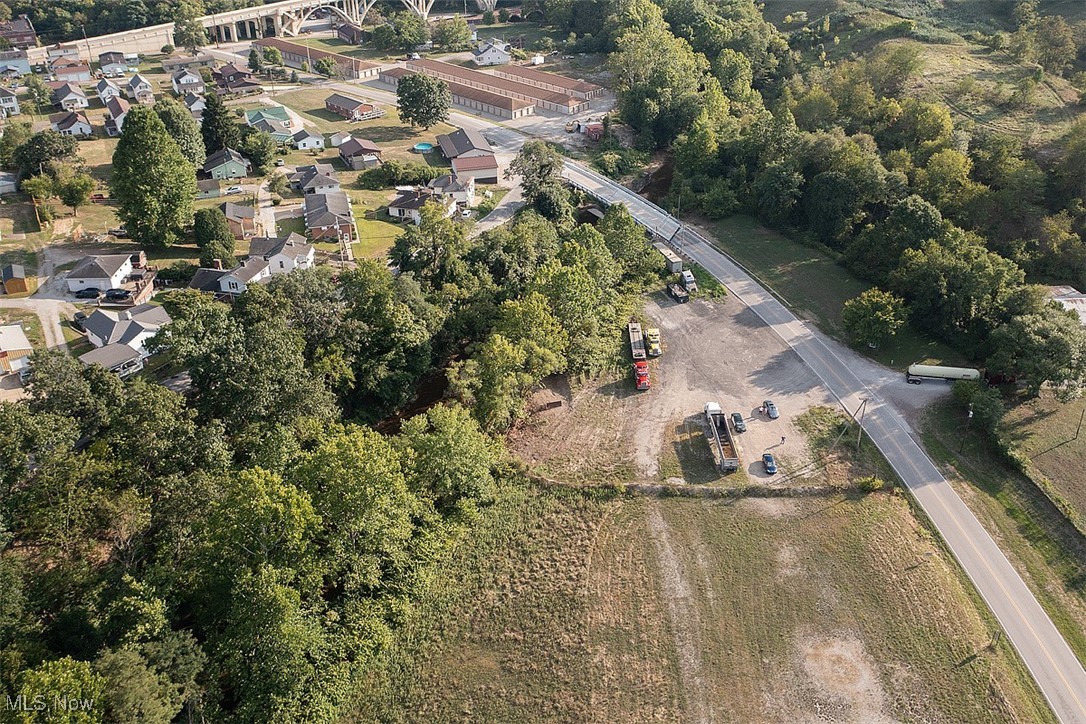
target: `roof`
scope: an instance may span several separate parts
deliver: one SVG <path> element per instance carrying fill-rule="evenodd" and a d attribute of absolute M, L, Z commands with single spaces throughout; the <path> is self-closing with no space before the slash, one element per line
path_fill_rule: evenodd
<path fill-rule="evenodd" d="M 290 122 L 273 119 L 262 118 L 250 124 L 250 127 L 260 131 L 268 133 L 270 135 L 284 135 L 292 138 L 292 128 Z"/>
<path fill-rule="evenodd" d="M 285 122 L 289 123 L 292 119 L 287 109 L 282 106 L 271 106 L 269 107 L 250 110 L 245 112 L 247 122 L 251 125 L 263 119 Z"/>
<path fill-rule="evenodd" d="M 117 96 L 111 96 L 106 101 L 105 106 L 110 115 L 114 120 L 128 112 L 130 108 L 130 103 L 124 98 Z"/>
<path fill-rule="evenodd" d="M 102 93 L 108 88 L 112 88 L 119 93 L 120 89 L 115 82 L 108 78 L 102 78 L 95 86 L 97 92 Z"/>
<path fill-rule="evenodd" d="M 247 76 L 252 75 L 248 69 L 240 67 L 231 62 L 219 67 L 215 72 L 223 76 L 240 75 Z"/>
<path fill-rule="evenodd" d="M 220 208 L 228 220 L 242 221 L 255 219 L 256 211 L 254 207 L 244 206 L 228 201 L 221 204 Z"/>
<path fill-rule="evenodd" d="M 84 98 L 86 97 L 85 93 L 82 88 L 75 84 L 68 82 L 54 84 L 54 97 L 59 100 L 62 100 L 69 95 L 75 94 Z"/>
<path fill-rule="evenodd" d="M 73 111 L 69 112 L 63 112 L 50 115 L 49 118 L 51 124 L 56 126 L 58 130 L 66 130 L 70 129 L 81 122 L 89 126 L 90 122 L 86 114 L 80 111 Z"/>
<path fill-rule="evenodd" d="M 430 181 L 428 186 L 433 189 L 448 193 L 467 190 L 473 178 L 469 176 L 467 180 L 463 180 L 454 174 L 445 174 Z"/>
<path fill-rule="evenodd" d="M 317 164 L 299 167 L 288 179 L 292 184 L 296 185 L 302 190 L 331 185 L 339 186 L 339 181 L 331 164 Z"/>
<path fill-rule="evenodd" d="M 1067 286 L 1055 286 L 1049 288 L 1049 295 L 1058 303 L 1069 311 L 1075 312 L 1079 317 L 1082 324 L 1086 326 L 1086 295 L 1073 287 Z"/>
<path fill-rule="evenodd" d="M 479 85 L 492 92 L 499 94 L 515 94 L 523 97 L 570 107 L 580 105 L 583 101 L 573 98 L 567 94 L 560 93 L 480 71 L 439 61 L 426 59 L 408 60 L 406 64 L 409 69 L 424 72 L 447 75 L 468 85 Z"/>
<path fill-rule="evenodd" d="M 203 291 L 214 292 L 220 291 L 219 279 L 228 273 L 225 269 L 199 268 L 188 285 L 191 288 Z"/>
<path fill-rule="evenodd" d="M 8 352 L 28 350 L 33 349 L 21 325 L 17 324 L 0 326 L 0 351 Z"/>
<path fill-rule="evenodd" d="M 191 91 L 187 91 L 183 101 L 186 106 L 190 108 L 198 102 L 204 101 L 204 97 L 200 95 L 190 90 Z"/>
<path fill-rule="evenodd" d="M 471 51 L 475 57 L 479 57 L 491 50 L 496 50 L 507 55 L 508 55 L 508 44 L 501 41 L 495 42 L 486 42 Z"/>
<path fill-rule="evenodd" d="M 162 306 L 147 304 L 141 304 L 130 309 L 118 312 L 109 310 L 99 309 L 90 314 L 84 322 L 84 326 L 87 331 L 102 340 L 107 344 L 117 343 L 127 345 L 135 341 L 138 337 L 147 333 L 153 333 L 172 320 Z"/>
<path fill-rule="evenodd" d="M 9 264 L 0 269 L 0 280 L 5 282 L 11 279 L 25 279 L 26 277 L 25 268 L 21 265 L 13 264 Z"/>
<path fill-rule="evenodd" d="M 142 85 L 151 86 L 151 83 L 144 78 L 140 73 L 136 73 L 127 81 L 126 85 L 128 88 L 133 90 Z"/>
<path fill-rule="evenodd" d="M 583 80 L 570 78 L 553 73 L 539 70 L 530 67 L 517 65 L 504 66 L 498 72 L 504 75 L 510 75 L 538 82 L 547 83 L 571 91 L 587 93 L 603 90 L 600 86 Z"/>
<path fill-rule="evenodd" d="M 348 68 L 360 73 L 380 67 L 379 64 L 368 62 L 340 54 L 323 50 L 275 37 L 257 39 L 252 45 L 264 47 L 275 47 L 282 51 L 307 57 L 313 62 L 325 58 L 332 58 L 337 64 Z"/>
<path fill-rule="evenodd" d="M 97 279 L 110 280 L 131 258 L 130 254 L 118 254 L 116 255 L 108 255 L 88 256 L 79 261 L 69 273 L 67 278 Z"/>
<path fill-rule="evenodd" d="M 325 99 L 326 104 L 330 104 L 338 107 L 351 109 L 356 108 L 361 105 L 372 105 L 363 100 L 345 95 L 340 93 L 334 93 Z"/>
<path fill-rule="evenodd" d="M 471 151 L 483 151 L 487 153 L 493 153 L 493 149 L 479 131 L 472 129 L 459 129 L 450 134 L 441 134 L 437 136 L 438 143 L 446 157 L 452 159 Z"/>
<path fill-rule="evenodd" d="M 452 165 L 454 172 L 469 171 L 474 171 L 490 169 L 498 170 L 498 164 L 496 158 L 492 155 L 475 157 L 461 158 L 453 158 Z"/>
<path fill-rule="evenodd" d="M 223 165 L 228 162 L 233 161 L 240 163 L 247 167 L 251 166 L 251 163 L 237 151 L 229 148 L 223 148 L 207 157 L 203 166 L 204 171 L 209 171 Z"/>
<path fill-rule="evenodd" d="M 173 73 L 170 78 L 174 81 L 179 81 L 184 78 L 191 76 L 196 78 L 201 82 L 203 82 L 203 78 L 199 73 L 188 68 L 181 68 Z"/>
<path fill-rule="evenodd" d="M 266 259 L 281 253 L 298 257 L 308 257 L 314 249 L 303 236 L 293 232 L 285 237 L 255 237 L 250 241 L 249 257 L 260 257 Z"/>
<path fill-rule="evenodd" d="M 242 282 L 249 282 L 268 268 L 268 262 L 262 258 L 258 257 L 251 257 L 226 273 L 227 275 L 232 276 Z"/>
<path fill-rule="evenodd" d="M 9 98 L 15 97 L 18 95 L 16 93 L 7 88 L 0 87 L 0 97 L 4 97 Z"/>
<path fill-rule="evenodd" d="M 359 139 L 352 136 L 351 138 L 341 144 L 339 148 L 339 152 L 341 156 L 348 157 L 359 155 L 374 154 L 381 154 L 383 150 L 373 142 L 367 139 Z"/>
<path fill-rule="evenodd" d="M 200 191 L 218 190 L 221 186 L 220 181 L 215 179 L 197 179 L 197 186 Z"/>
<path fill-rule="evenodd" d="M 300 141 L 309 138 L 314 138 L 324 140 L 323 134 L 314 133 L 306 129 L 302 129 L 293 135 L 292 137 L 294 141 Z"/>
<path fill-rule="evenodd" d="M 352 221 L 352 215 L 349 198 L 342 190 L 333 192 L 312 194 L 306 195 L 304 203 L 305 221 L 307 228 L 332 226 Z"/>
<path fill-rule="evenodd" d="M 110 369 L 138 360 L 141 354 L 127 344 L 113 343 L 80 355 L 79 360 L 86 365 L 98 365 Z"/>
<path fill-rule="evenodd" d="M 108 51 L 99 54 L 98 57 L 100 64 L 106 64 L 116 62 L 125 63 L 124 53 L 116 51 Z"/>
<path fill-rule="evenodd" d="M 448 204 L 442 198 L 427 190 L 423 191 L 404 191 L 400 192 L 396 199 L 388 204 L 389 208 L 416 209 L 420 208 L 430 201 L 439 204 Z"/>

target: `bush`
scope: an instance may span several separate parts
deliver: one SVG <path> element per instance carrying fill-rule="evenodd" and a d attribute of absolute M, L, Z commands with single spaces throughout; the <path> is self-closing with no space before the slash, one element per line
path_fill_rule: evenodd
<path fill-rule="evenodd" d="M 866 476 L 856 480 L 856 485 L 859 490 L 866 493 L 877 492 L 882 490 L 886 487 L 886 483 L 882 479 L 875 476 Z"/>
<path fill-rule="evenodd" d="M 979 381 L 957 381 L 952 388 L 952 395 L 962 408 L 972 411 L 972 421 L 975 426 L 990 436 L 994 436 L 1002 419 L 1004 412 L 1004 406 L 1001 394 L 997 388 L 990 387 L 983 380 Z"/>
<path fill-rule="evenodd" d="M 165 44 L 161 49 L 161 53 L 168 55 L 174 52 L 175 49 L 173 45 L 169 44 Z"/>
<path fill-rule="evenodd" d="M 175 283 L 183 283 L 187 284 L 193 277 L 197 269 L 196 265 L 183 261 L 178 261 L 173 264 L 160 270 L 157 275 L 158 279 L 164 282 Z"/>
<path fill-rule="evenodd" d="M 510 18 L 510 11 L 505 7 L 499 9 L 498 14 L 498 18 L 499 22 L 504 23 L 509 22 Z"/>
<path fill-rule="evenodd" d="M 394 160 L 390 160 L 379 166 L 361 173 L 358 177 L 358 184 L 360 188 L 371 190 L 378 190 L 389 186 L 406 185 L 425 185 L 430 181 L 447 172 L 447 170 L 423 164 L 410 162 L 405 163 Z"/>

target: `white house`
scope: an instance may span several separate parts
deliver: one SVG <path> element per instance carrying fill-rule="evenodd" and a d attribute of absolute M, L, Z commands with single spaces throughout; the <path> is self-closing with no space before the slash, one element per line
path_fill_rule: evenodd
<path fill-rule="evenodd" d="M 199 119 L 202 115 L 202 113 L 206 107 L 206 101 L 204 97 L 193 92 L 189 91 L 184 97 L 183 101 L 185 106 L 195 118 Z"/>
<path fill-rule="evenodd" d="M 511 61 L 511 56 L 509 50 L 509 44 L 497 39 L 491 38 L 490 40 L 481 42 L 472 52 L 472 59 L 475 64 L 481 66 L 489 66 L 507 64 Z"/>
<path fill-rule="evenodd" d="M 294 134 L 292 138 L 292 142 L 298 150 L 321 149 L 325 148 L 325 143 L 324 136 L 304 129 Z"/>
<path fill-rule="evenodd" d="M 109 98 L 121 97 L 123 94 L 119 86 L 113 81 L 108 78 L 103 78 L 95 85 L 95 90 L 100 101 L 105 105 Z"/>
<path fill-rule="evenodd" d="M 79 261 L 76 265 L 68 274 L 66 279 L 69 291 L 74 292 L 87 288 L 95 288 L 103 291 L 113 288 L 118 288 L 128 276 L 132 273 L 133 267 L 131 255 L 125 254 L 88 256 Z"/>
<path fill-rule="evenodd" d="M 334 134 L 330 137 L 330 145 L 337 148 L 345 142 L 351 139 L 352 137 L 351 133 L 346 131 L 341 131 Z"/>
<path fill-rule="evenodd" d="M 88 340 L 96 347 L 103 347 L 113 344 L 123 344 L 134 350 L 143 358 L 149 356 L 144 343 L 158 332 L 160 328 L 172 320 L 162 305 L 142 304 L 128 310 L 118 311 L 99 309 L 90 314 L 84 322 Z"/>
<path fill-rule="evenodd" d="M 467 206 L 472 206 L 475 201 L 475 178 L 470 176 L 463 177 L 453 174 L 446 174 L 431 181 L 427 186 L 437 194 L 443 196 L 451 196 L 457 203 Z"/>
<path fill-rule="evenodd" d="M 8 116 L 19 115 L 21 112 L 18 100 L 16 94 L 9 89 L 0 87 L 0 110 L 2 114 Z"/>
<path fill-rule="evenodd" d="M 73 83 L 62 83 L 53 85 L 54 90 L 53 95 L 53 104 L 69 111 L 86 108 L 90 105 L 85 93 L 79 86 Z"/>
<path fill-rule="evenodd" d="M 292 188 L 304 194 L 325 194 L 339 191 L 341 187 L 333 167 L 329 164 L 318 163 L 310 165 L 297 167 L 294 173 L 288 175 L 288 182 Z"/>
<path fill-rule="evenodd" d="M 200 73 L 190 69 L 185 68 L 179 70 L 172 75 L 171 80 L 172 86 L 176 95 L 181 96 L 188 92 L 203 93 L 204 89 L 204 81 Z"/>
<path fill-rule="evenodd" d="M 148 81 L 140 74 L 136 73 L 128 81 L 125 85 L 125 90 L 128 97 L 140 103 L 152 103 L 154 99 L 152 84 Z"/>
<path fill-rule="evenodd" d="M 295 233 L 291 233 L 286 237 L 255 237 L 250 241 L 249 258 L 258 257 L 268 262 L 270 274 L 280 274 L 289 273 L 297 269 L 308 269 L 314 267 L 315 248 L 306 241 L 305 237 Z"/>
<path fill-rule="evenodd" d="M 88 117 L 83 111 L 66 111 L 49 116 L 50 126 L 53 130 L 65 135 L 78 137 L 89 136 L 93 134 L 93 130 Z"/>
<path fill-rule="evenodd" d="M 238 295 L 245 291 L 249 285 L 263 283 L 271 276 L 270 263 L 260 257 L 250 257 L 246 261 L 225 273 L 219 280 L 219 288 L 221 293 L 234 296 Z"/>
<path fill-rule="evenodd" d="M 421 223 L 421 208 L 428 203 L 433 203 L 443 207 L 445 217 L 453 216 L 457 208 L 456 201 L 450 196 L 442 196 L 428 190 L 403 191 L 387 206 L 390 217 L 403 221 L 408 219 L 417 225 Z"/>
<path fill-rule="evenodd" d="M 130 108 L 129 102 L 124 97 L 111 97 L 105 103 L 108 116 L 105 123 L 106 134 L 112 137 L 119 136 L 123 128 L 124 119 Z"/>
<path fill-rule="evenodd" d="M 128 63 L 123 52 L 110 51 L 99 54 L 98 59 L 101 70 L 105 75 L 115 77 L 122 77 L 128 68 Z"/>

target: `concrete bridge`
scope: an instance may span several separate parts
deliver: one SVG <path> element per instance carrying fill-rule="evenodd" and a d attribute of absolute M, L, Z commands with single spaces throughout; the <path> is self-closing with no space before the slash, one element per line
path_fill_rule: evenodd
<path fill-rule="evenodd" d="M 212 42 L 232 42 L 269 36 L 293 36 L 300 34 L 303 24 L 318 10 L 324 9 L 345 21 L 360 24 L 378 0 L 283 0 L 279 2 L 204 16 L 200 20 Z M 85 60 L 94 61 L 100 53 L 112 50 L 140 53 L 157 53 L 165 45 L 175 45 L 173 35 L 174 23 L 168 23 L 99 36 L 72 42 Z M 426 20 L 435 0 L 399 0 L 405 7 Z M 30 63 L 44 63 L 47 54 L 46 47 L 28 49 Z"/>

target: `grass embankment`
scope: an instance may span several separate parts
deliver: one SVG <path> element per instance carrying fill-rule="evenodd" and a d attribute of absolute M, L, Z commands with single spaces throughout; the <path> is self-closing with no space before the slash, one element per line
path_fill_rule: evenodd
<path fill-rule="evenodd" d="M 824 331 L 838 338 L 844 338 L 841 313 L 844 303 L 872 286 L 855 277 L 824 252 L 804 245 L 766 228 L 750 217 L 735 216 L 715 223 L 712 228 L 717 245 L 750 271 L 798 314 L 813 321 Z M 865 347 L 858 350 L 885 365 L 904 370 L 908 365 L 919 362 L 959 365 L 966 363 L 959 353 L 944 344 L 927 338 L 907 324 L 889 343 L 875 351 Z"/>
<path fill-rule="evenodd" d="M 962 412 L 951 403 L 943 403 L 930 410 L 924 430 L 925 447 L 988 530 L 992 532 L 1080 660 L 1086 662 L 1086 540 L 1034 483 L 1008 467 L 1001 455 L 979 431 L 969 432 Z M 1081 480 L 1081 472 L 1069 479 Z"/>
<path fill-rule="evenodd" d="M 725 504 L 691 499 L 612 498 L 571 491 L 512 488 L 434 580 L 433 588 L 368 683 L 353 719 L 645 721 L 706 718 L 738 721 L 802 719 L 818 715 L 859 721 L 889 718 L 961 721 L 1052 720 L 1006 641 L 991 644 L 992 623 L 981 614 L 952 565 L 899 497 L 882 494 L 855 499 L 749 500 Z"/>

